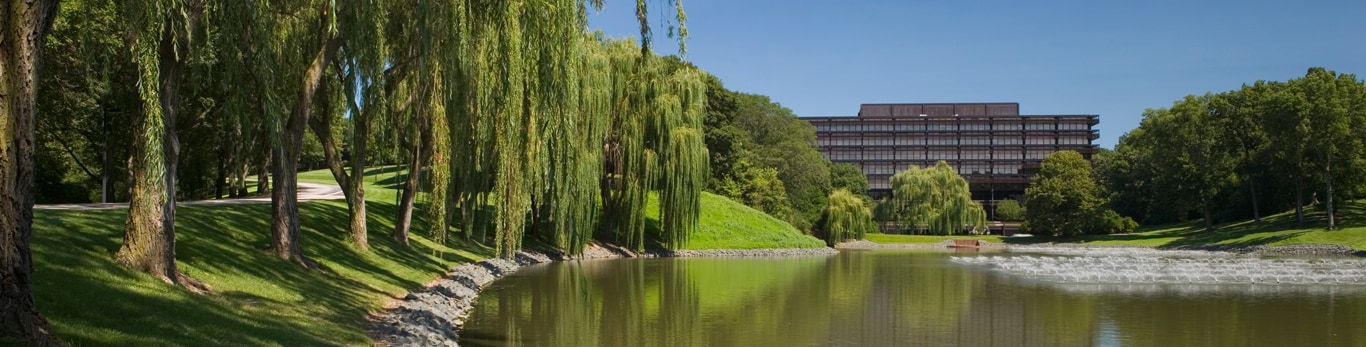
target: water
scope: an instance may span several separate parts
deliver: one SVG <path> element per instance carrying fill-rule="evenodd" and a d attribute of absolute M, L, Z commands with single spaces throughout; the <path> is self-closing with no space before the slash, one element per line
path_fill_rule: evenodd
<path fill-rule="evenodd" d="M 564 262 L 528 267 L 487 287 L 462 332 L 462 346 L 1178 346 L 1366 346 L 1366 284 L 1339 284 L 1326 278 L 1350 278 L 1364 269 L 1358 260 L 1272 260 L 1196 254 L 1176 257 L 1147 254 L 962 254 L 897 251 L 845 251 L 836 256 L 764 259 L 665 258 Z M 1270 283 L 1248 276 L 1201 278 L 1198 272 L 1254 271 L 1271 265 L 1309 281 L 1318 273 L 1319 283 Z M 1117 271 L 1138 271 L 1151 264 L 1149 279 L 1104 276 Z M 1062 275 L 1063 269 L 1087 273 L 1072 277 Z"/>

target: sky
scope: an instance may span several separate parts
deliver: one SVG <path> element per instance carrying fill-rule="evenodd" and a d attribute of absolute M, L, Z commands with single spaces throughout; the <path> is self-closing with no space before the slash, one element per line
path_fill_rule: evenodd
<path fill-rule="evenodd" d="M 1366 1 L 1262 1 L 1167 1 L 1063 1 L 1041 0 L 991 1 L 928 1 L 690 0 L 683 2 L 688 21 L 687 60 L 721 79 L 729 90 L 766 95 L 801 116 L 854 116 L 862 103 L 1019 102 L 1021 114 L 1100 114 L 1098 146 L 1112 149 L 1121 135 L 1138 126 L 1145 109 L 1167 107 L 1185 95 L 1232 90 L 1259 80 L 1282 81 L 1303 76 L 1310 66 L 1366 76 Z M 589 27 L 617 38 L 638 38 L 634 1 L 607 0 L 602 12 L 589 14 Z M 672 6 L 662 0 L 646 0 L 651 9 L 650 20 L 655 26 L 654 48 L 659 54 L 677 54 L 677 43 L 665 36 L 664 20 L 672 18 Z"/>

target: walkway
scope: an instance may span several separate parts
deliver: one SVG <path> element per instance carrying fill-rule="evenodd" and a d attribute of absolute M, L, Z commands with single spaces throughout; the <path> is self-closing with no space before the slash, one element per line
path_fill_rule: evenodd
<path fill-rule="evenodd" d="M 336 185 L 317 184 L 299 182 L 298 201 L 333 200 L 345 199 L 345 197 L 340 187 Z M 75 204 L 53 204 L 35 205 L 34 210 L 85 210 L 126 208 L 130 205 L 127 201 L 118 203 L 97 203 Z M 271 202 L 271 196 L 251 196 L 242 198 L 188 201 L 178 202 L 176 206 L 218 205 L 237 204 L 267 204 Z"/>

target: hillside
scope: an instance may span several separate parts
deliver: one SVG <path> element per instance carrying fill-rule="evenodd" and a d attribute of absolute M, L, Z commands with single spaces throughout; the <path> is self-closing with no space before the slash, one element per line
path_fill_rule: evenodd
<path fill-rule="evenodd" d="M 370 253 L 361 252 L 348 242 L 346 209 L 344 201 L 300 202 L 305 254 L 322 265 L 322 270 L 308 270 L 276 259 L 263 250 L 268 245 L 270 206 L 266 204 L 184 206 L 177 209 L 177 256 L 183 272 L 213 286 L 215 295 L 196 295 L 117 265 L 112 259 L 121 243 L 126 210 L 36 210 L 33 239 L 35 298 L 58 336 L 74 345 L 202 346 L 209 345 L 370 345 L 362 327 L 367 315 L 378 310 L 387 299 L 399 297 L 437 277 L 456 264 L 480 260 L 494 255 L 490 247 L 470 243 L 438 244 L 426 238 L 420 224 L 413 230 L 411 247 L 400 246 L 389 237 L 396 212 L 394 187 L 401 177 L 377 168 L 367 180 Z M 703 199 L 703 213 L 690 249 L 731 248 L 818 247 L 824 244 L 769 216 L 709 193 Z M 300 174 L 301 182 L 332 184 L 330 175 L 322 170 Z"/>
<path fill-rule="evenodd" d="M 1195 246 L 1254 246 L 1258 245 L 1275 246 L 1303 244 L 1320 244 L 1345 245 L 1357 250 L 1366 250 L 1366 200 L 1349 201 L 1339 208 L 1338 230 L 1325 230 L 1326 221 L 1324 212 L 1313 207 L 1306 207 L 1306 225 L 1302 228 L 1297 226 L 1293 210 L 1263 217 L 1261 224 L 1248 220 L 1219 224 L 1211 231 L 1204 231 L 1202 221 L 1197 220 L 1184 223 L 1141 227 L 1138 233 L 1117 235 L 1093 235 L 1058 238 L 1004 238 L 997 236 L 950 236 L 888 235 L 876 234 L 868 235 L 867 240 L 880 243 L 932 243 L 950 239 L 980 239 L 996 242 L 1023 244 L 1047 242 L 1166 247 Z"/>

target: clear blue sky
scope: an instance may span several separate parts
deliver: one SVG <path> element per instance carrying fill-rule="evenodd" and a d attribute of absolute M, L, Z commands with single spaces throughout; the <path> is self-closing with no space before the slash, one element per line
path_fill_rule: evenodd
<path fill-rule="evenodd" d="M 690 34 L 687 59 L 721 79 L 730 90 L 767 95 L 801 116 L 855 115 L 860 103 L 925 102 L 1019 102 L 1023 114 L 1100 114 L 1100 146 L 1111 149 L 1122 134 L 1137 126 L 1144 109 L 1165 107 L 1187 94 L 1226 91 L 1257 80 L 1285 80 L 1302 76 L 1311 65 L 1366 77 L 1366 1 L 1199 1 L 1046 1 L 841 1 L 771 0 L 749 1 L 684 0 Z M 590 26 L 614 37 L 637 37 L 638 29 L 634 16 L 634 1 L 607 0 L 603 12 L 590 15 Z M 655 28 L 655 51 L 666 54 L 676 53 L 677 44 L 665 37 L 663 28 Z M 652 7 L 651 22 L 658 24 L 673 12 L 663 0 L 647 0 Z"/>

